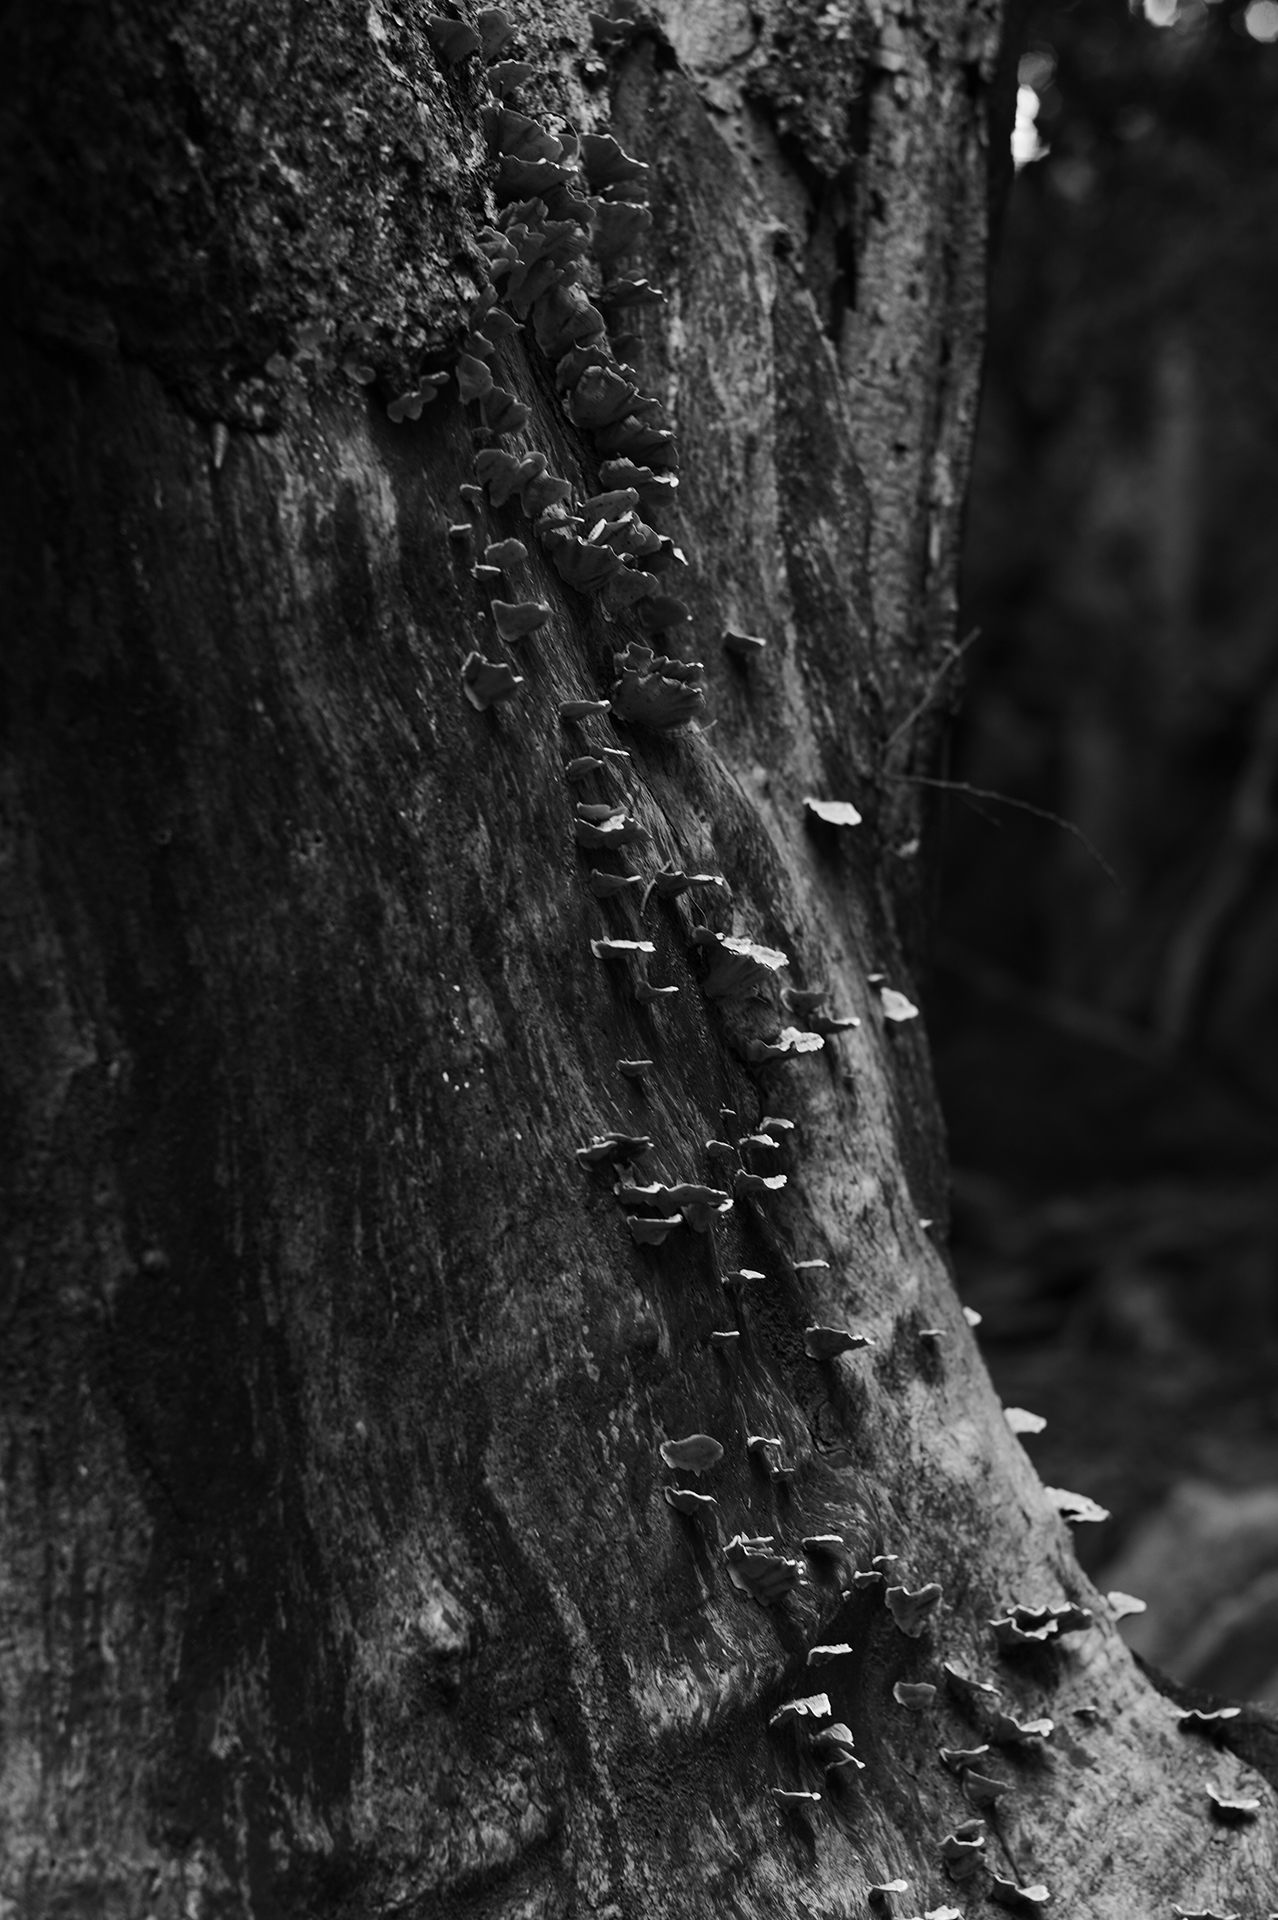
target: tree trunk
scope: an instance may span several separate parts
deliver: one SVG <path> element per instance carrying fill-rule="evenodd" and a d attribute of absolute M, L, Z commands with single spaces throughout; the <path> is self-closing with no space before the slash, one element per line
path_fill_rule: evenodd
<path fill-rule="evenodd" d="M 907 23 L 865 4 L 659 4 L 631 28 L 596 26 L 563 0 L 526 8 L 499 58 L 531 61 L 513 104 L 557 135 L 610 131 L 650 168 L 651 229 L 608 258 L 611 222 L 507 121 L 486 133 L 484 56 L 454 47 L 423 9 L 179 6 L 17 7 L 7 129 L 20 190 L 10 208 L 7 523 L 4 1910 L 34 1916 L 751 1916 L 864 1913 L 868 1888 L 900 1876 L 897 1912 L 983 1911 L 995 1876 L 1052 1893 L 1052 1912 L 1121 1918 L 1187 1907 L 1260 1913 L 1278 1879 L 1257 1716 L 1183 1731 L 1070 1552 L 1066 1526 L 1007 1427 L 945 1269 L 944 1149 L 912 993 L 919 786 L 935 728 L 920 712 L 953 645 L 955 537 L 968 456 L 983 308 L 987 150 L 1006 144 L 998 107 L 998 6 L 931 0 Z M 576 543 L 526 468 L 520 498 L 462 497 L 480 453 L 541 449 L 575 502 L 609 489 L 550 275 L 652 280 L 665 306 L 603 303 L 682 447 L 681 487 L 641 483 L 643 519 L 670 535 L 655 573 Z M 565 250 L 487 362 L 467 327 L 485 316 L 489 272 L 517 311 L 502 241 L 481 235 L 498 202 L 537 191 L 519 272 Z M 528 421 L 417 379 L 485 363 Z M 1019 1718 L 1051 1716 L 1048 1738 L 995 1747 L 975 1769 L 937 1759 L 996 1737 L 998 1705 Z M 989 1625 L 1018 1601 L 1068 1611 L 1003 1649 Z M 522 684 L 482 709 L 472 656 L 513 664 Z M 654 645 L 686 672 L 618 677 L 617 648 Z M 489 604 L 545 602 L 540 627 L 507 643 Z M 661 1448 L 693 1434 L 724 1449 L 703 1471 Z M 622 689 L 613 715 L 564 720 L 560 705 Z M 1256 1817 L 1213 1815 L 1206 1785 L 1257 1799 Z M 526 559 L 475 578 L 493 541 L 522 540 Z M 860 1021 L 771 1058 L 781 1031 Z M 814 1358 L 814 1326 L 873 1344 Z M 823 822 L 807 800 L 856 802 L 856 826 Z M 702 1182 L 736 1202 L 634 1190 Z M 676 894 L 661 869 L 723 877 Z M 786 1702 L 828 1695 L 812 1716 L 772 1718 Z"/>

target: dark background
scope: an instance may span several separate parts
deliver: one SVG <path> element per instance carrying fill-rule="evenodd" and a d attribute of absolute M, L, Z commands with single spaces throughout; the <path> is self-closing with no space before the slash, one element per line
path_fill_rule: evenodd
<path fill-rule="evenodd" d="M 1119 0 L 1030 5 L 1021 71 L 1045 153 L 1017 170 L 1001 235 L 966 561 L 962 632 L 977 628 L 945 774 L 1008 799 L 944 798 L 938 934 L 927 1008 L 954 1157 L 955 1255 L 964 1298 L 985 1316 L 980 1336 L 1002 1397 L 1047 1416 L 1047 1430 L 1026 1443 L 1047 1482 L 1091 1493 L 1113 1518 L 1078 1530 L 1079 1554 L 1099 1582 L 1140 1592 L 1151 1608 L 1128 1638 L 1178 1676 L 1244 1696 L 1278 1698 L 1278 494 L 1278 4 L 1147 0 L 1150 17 Z M 1061 816 L 1057 826 L 1008 800 Z"/>

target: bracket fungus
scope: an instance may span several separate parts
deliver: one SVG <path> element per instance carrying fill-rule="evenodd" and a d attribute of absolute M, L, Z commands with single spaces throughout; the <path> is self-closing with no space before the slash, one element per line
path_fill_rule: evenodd
<path fill-rule="evenodd" d="M 521 485 L 521 462 L 512 454 L 502 449 L 484 449 L 477 454 L 475 462 L 476 477 L 482 487 L 486 488 L 494 506 L 504 506 Z"/>
<path fill-rule="evenodd" d="M 532 78 L 536 69 L 528 62 L 513 59 L 494 63 L 487 68 L 486 79 L 490 87 L 499 98 L 505 99 Z"/>
<path fill-rule="evenodd" d="M 509 643 L 523 638 L 546 624 L 550 618 L 552 610 L 547 603 L 540 601 L 509 603 L 494 599 L 491 603 L 491 612 L 500 637 Z"/>
<path fill-rule="evenodd" d="M 801 1544 L 804 1552 L 811 1556 L 838 1557 L 847 1552 L 846 1542 L 841 1534 L 821 1534 L 802 1537 Z"/>
<path fill-rule="evenodd" d="M 1033 1607 L 1023 1604 L 1017 1604 L 1009 1608 L 1006 1614 L 991 1621 L 990 1624 L 1000 1648 L 1009 1649 L 1024 1645 L 1041 1644 L 1068 1634 L 1085 1630 L 1094 1623 L 1091 1610 L 1069 1603 L 1058 1606 Z"/>
<path fill-rule="evenodd" d="M 490 661 L 476 651 L 472 651 L 463 663 L 462 670 L 463 693 L 470 704 L 480 712 L 515 694 L 525 681 L 507 663 Z"/>
<path fill-rule="evenodd" d="M 496 59 L 510 39 L 514 36 L 515 29 L 501 8 L 486 8 L 479 13 L 477 25 L 481 36 L 483 57 L 486 65 L 490 65 Z"/>
<path fill-rule="evenodd" d="M 621 556 L 619 565 L 606 579 L 602 593 L 602 606 L 606 617 L 613 618 L 656 592 L 651 575 L 637 569 L 627 557 Z"/>
<path fill-rule="evenodd" d="M 1117 1620 L 1142 1614 L 1147 1611 L 1147 1604 L 1144 1600 L 1120 1590 L 1110 1590 L 1104 1596 L 1114 1619 Z"/>
<path fill-rule="evenodd" d="M 605 873 L 598 869 L 591 869 L 588 878 L 589 891 L 597 898 L 608 898 L 643 885 L 642 875 L 618 875 Z M 581 777 L 573 772 L 573 767 L 580 768 L 582 762 L 578 760 L 571 763 L 565 768 L 566 777 L 570 779 Z M 604 763 L 592 760 L 590 770 L 601 768 Z"/>
<path fill-rule="evenodd" d="M 739 1330 L 713 1330 L 709 1336 L 709 1345 L 719 1351 L 731 1352 L 735 1350 L 739 1343 L 741 1335 Z"/>
<path fill-rule="evenodd" d="M 593 342 L 602 342 L 606 334 L 606 323 L 603 315 L 590 301 L 583 288 L 578 285 L 555 284 L 538 297 L 534 309 L 533 327 L 537 345 L 550 360 L 557 362 L 572 349 Z"/>
<path fill-rule="evenodd" d="M 581 848 L 594 849 L 634 844 L 647 838 L 646 830 L 622 809 L 605 806 L 592 806 L 582 805 L 577 807 L 574 827 L 576 842 Z"/>
<path fill-rule="evenodd" d="M 768 644 L 766 638 L 741 632 L 729 628 L 724 630 L 722 641 L 725 651 L 737 658 L 746 659 L 756 657 L 766 650 Z"/>
<path fill-rule="evenodd" d="M 638 493 L 641 505 L 649 510 L 671 500 L 679 485 L 677 475 L 667 472 L 656 472 L 651 466 L 638 463 L 626 456 L 603 461 L 599 474 L 601 485 L 606 488 L 631 487 Z"/>
<path fill-rule="evenodd" d="M 488 432 L 498 435 L 512 434 L 521 430 L 531 417 L 529 408 L 519 401 L 514 394 L 500 387 L 492 386 L 490 391 L 482 396 L 479 403 L 482 422 Z"/>
<path fill-rule="evenodd" d="M 670 999 L 678 994 L 679 988 L 674 985 L 657 987 L 645 980 L 638 980 L 634 986 L 634 997 L 642 1005 L 648 1005 L 660 1000 Z"/>
<path fill-rule="evenodd" d="M 731 1197 L 725 1191 L 696 1183 L 678 1183 L 662 1187 L 660 1191 L 665 1201 L 673 1207 L 684 1207 L 690 1205 L 705 1205 L 717 1207 Z"/>
<path fill-rule="evenodd" d="M 749 1434 L 746 1441 L 746 1451 L 762 1463 L 769 1473 L 774 1475 L 781 1470 L 781 1452 L 783 1445 L 782 1437 Z"/>
<path fill-rule="evenodd" d="M 1222 1913 L 1213 1909 L 1185 1909 L 1178 1904 L 1173 1904 L 1171 1911 L 1174 1920 L 1242 1920 L 1242 1916 L 1236 1912 Z"/>
<path fill-rule="evenodd" d="M 609 522 L 616 521 L 638 508 L 641 499 L 636 488 L 624 487 L 608 490 L 587 498 L 580 503 L 580 513 L 583 523 L 594 528 L 600 521 Z"/>
<path fill-rule="evenodd" d="M 940 1602 L 943 1590 L 939 1583 L 931 1582 L 913 1592 L 902 1586 L 888 1586 L 884 1596 L 887 1607 L 900 1631 L 911 1638 L 920 1638 L 928 1624 L 928 1617 Z"/>
<path fill-rule="evenodd" d="M 943 1765 L 952 1773 L 960 1777 L 968 1769 L 976 1767 L 991 1751 L 987 1744 L 968 1749 L 950 1748 L 943 1747 L 939 1749 L 939 1755 Z"/>
<path fill-rule="evenodd" d="M 564 157 L 564 143 L 532 117 L 513 109 L 488 107 L 483 110 L 482 117 L 493 153 L 529 160 L 558 160 Z"/>
<path fill-rule="evenodd" d="M 499 208 L 535 198 L 561 205 L 562 199 L 557 190 L 568 185 L 574 172 L 570 166 L 556 159 L 525 159 L 516 154 L 504 153 L 500 156 L 494 190 L 494 196 Z M 514 110 L 503 108 L 503 114 Z"/>
<path fill-rule="evenodd" d="M 702 991 L 711 999 L 747 998 L 773 979 L 780 970 L 788 966 L 790 958 L 784 952 L 754 943 L 745 938 L 719 934 L 706 927 L 695 927 L 692 932 L 693 943 L 710 951 L 710 967 L 702 983 Z"/>
<path fill-rule="evenodd" d="M 675 1206 L 666 1203 L 667 1188 L 660 1182 L 641 1184 L 631 1181 L 617 1181 L 613 1189 L 614 1195 L 623 1206 L 644 1206 L 669 1219 L 673 1219 L 678 1210 Z"/>
<path fill-rule="evenodd" d="M 663 1490 L 665 1500 L 675 1510 L 688 1515 L 708 1514 L 713 1510 L 717 1510 L 718 1502 L 713 1496 L 701 1494 L 689 1489 L 668 1487 Z"/>
<path fill-rule="evenodd" d="M 620 676 L 611 690 L 612 709 L 619 719 L 655 731 L 668 731 L 695 718 L 705 707 L 705 693 L 689 679 L 689 673 L 700 674 L 700 666 L 691 667 L 655 653 L 650 649 L 633 643 L 614 660 Z M 611 556 L 614 566 L 621 563 Z"/>
<path fill-rule="evenodd" d="M 513 567 L 527 560 L 527 548 L 521 540 L 513 537 L 489 544 L 485 548 L 483 558 L 486 565 L 508 571 Z"/>
<path fill-rule="evenodd" d="M 596 192 L 625 183 L 646 186 L 651 170 L 649 165 L 626 154 L 614 136 L 603 134 L 583 134 L 581 142 L 581 164 L 589 186 Z"/>
<path fill-rule="evenodd" d="M 662 1245 L 675 1228 L 683 1224 L 682 1216 L 676 1213 L 674 1216 L 657 1218 L 637 1216 L 626 1216 L 626 1225 L 635 1243 L 641 1245 Z"/>
<path fill-rule="evenodd" d="M 966 1305 L 962 1307 L 963 1316 L 969 1327 L 975 1329 L 982 1324 L 983 1316 L 978 1310 Z"/>
<path fill-rule="evenodd" d="M 1019 1436 L 1042 1433 L 1047 1424 L 1045 1418 L 1026 1409 L 1015 1406 L 1006 1406 L 1003 1410 L 1007 1424 L 1012 1433 Z"/>
<path fill-rule="evenodd" d="M 619 256 L 629 251 L 652 226 L 653 218 L 649 209 L 636 201 L 607 199 L 597 195 L 592 201 L 596 216 L 593 231 L 593 250 L 602 265 L 607 266 Z"/>
<path fill-rule="evenodd" d="M 786 1702 L 769 1717 L 768 1726 L 773 1730 L 800 1722 L 832 1719 L 832 1711 L 828 1694 L 820 1693 L 815 1695 Z"/>
<path fill-rule="evenodd" d="M 984 1822 L 979 1819 L 958 1825 L 953 1833 L 944 1837 L 940 1848 L 942 1860 L 951 1878 L 960 1884 L 973 1879 L 982 1869 L 982 1857 L 986 1843 Z"/>
<path fill-rule="evenodd" d="M 865 1763 L 856 1756 L 854 1749 L 854 1739 L 850 1729 L 845 1723 L 837 1723 L 813 1734 L 810 1741 L 811 1750 L 821 1761 L 827 1773 L 839 1769 L 865 1770 Z"/>
<path fill-rule="evenodd" d="M 446 65 L 454 65 L 482 49 L 481 36 L 466 23 L 444 16 L 428 15 L 425 21 L 426 33 L 437 55 Z"/>
<path fill-rule="evenodd" d="M 905 995 L 894 989 L 886 986 L 879 986 L 879 995 L 883 1016 L 889 1021 L 897 1023 L 908 1021 L 919 1016 L 919 1009 Z"/>
<path fill-rule="evenodd" d="M 856 826 L 862 823 L 862 815 L 849 801 L 825 800 L 810 795 L 803 798 L 803 805 L 808 814 L 817 821 L 830 826 L 843 828 Z"/>
<path fill-rule="evenodd" d="M 813 1668 L 819 1668 L 851 1654 L 853 1649 L 850 1643 L 830 1643 L 812 1646 L 809 1650 L 806 1657 L 806 1665 Z"/>
<path fill-rule="evenodd" d="M 725 1273 L 721 1283 L 725 1289 L 740 1290 L 750 1285 L 764 1280 L 766 1276 L 761 1271 L 742 1268 Z"/>
<path fill-rule="evenodd" d="M 844 1353 L 863 1349 L 875 1343 L 867 1336 L 855 1334 L 844 1328 L 836 1328 L 819 1325 L 813 1325 L 806 1328 L 804 1334 L 804 1348 L 809 1358 L 821 1361 L 828 1361 Z"/>
<path fill-rule="evenodd" d="M 545 453 L 535 451 L 525 456 L 518 464 L 519 474 L 517 489 L 523 510 L 528 517 L 535 519 L 571 497 L 571 485 L 568 480 L 549 471 Z"/>
<path fill-rule="evenodd" d="M 871 1884 L 867 1889 L 867 1896 L 871 1907 L 890 1916 L 894 1911 L 893 1895 L 909 1891 L 910 1882 L 899 1877 L 887 1882 Z"/>
<path fill-rule="evenodd" d="M 650 1059 L 618 1059 L 617 1064 L 618 1071 L 626 1078 L 638 1080 L 644 1079 L 653 1068 L 654 1062 Z"/>
<path fill-rule="evenodd" d="M 591 700 L 583 699 L 561 703 L 559 710 L 560 720 L 566 723 L 576 723 L 597 715 L 604 715 L 610 711 L 611 703 L 606 700 Z"/>
<path fill-rule="evenodd" d="M 934 1684 L 924 1682 L 914 1683 L 899 1681 L 893 1686 L 893 1697 L 897 1704 L 915 1711 L 922 1711 L 931 1706 L 938 1690 Z"/>
<path fill-rule="evenodd" d="M 1243 1796 L 1228 1796 L 1210 1783 L 1206 1789 L 1213 1815 L 1221 1823 L 1230 1825 L 1245 1824 L 1257 1818 L 1261 1805 L 1259 1797 Z"/>
<path fill-rule="evenodd" d="M 1064 1520 L 1071 1524 L 1102 1522 L 1111 1518 L 1109 1510 L 1103 1508 L 1088 1496 L 1060 1488 L 1045 1486 L 1044 1491 Z"/>
<path fill-rule="evenodd" d="M 1014 1716 L 1001 1710 L 996 1713 L 990 1735 L 992 1741 L 1001 1745 L 1028 1745 L 1042 1742 L 1052 1735 L 1055 1723 L 1048 1716 L 1022 1721 Z"/>
<path fill-rule="evenodd" d="M 982 1809 L 996 1808 L 999 1800 L 1013 1790 L 1012 1783 L 983 1774 L 975 1766 L 964 1769 L 961 1777 L 964 1792 L 972 1805 Z"/>
<path fill-rule="evenodd" d="M 1044 1884 L 1037 1884 L 1022 1887 L 1000 1875 L 997 1871 L 991 1869 L 991 1877 L 988 1890 L 989 1896 L 995 1903 L 1015 1914 L 1034 1915 L 1041 1913 L 1052 1897 Z"/>
<path fill-rule="evenodd" d="M 822 1050 L 824 1043 L 823 1036 L 813 1031 L 806 1031 L 792 1027 L 786 1027 L 781 1030 L 776 1044 L 787 1054 L 801 1055 Z"/>
<path fill-rule="evenodd" d="M 751 1064 L 761 1065 L 792 1056 L 797 1056 L 821 1050 L 825 1043 L 821 1035 L 792 1028 L 783 1028 L 774 1043 L 756 1039 L 749 1041 L 744 1050 L 747 1061 Z"/>
<path fill-rule="evenodd" d="M 504 340 L 521 332 L 521 321 L 494 305 L 476 321 L 474 331 L 484 337 L 492 347 L 498 345 Z"/>
<path fill-rule="evenodd" d="M 819 1792 L 800 1790 L 787 1790 L 774 1787 L 770 1789 L 771 1796 L 776 1804 L 784 1810 L 796 1810 L 802 1807 L 819 1804 L 822 1798 Z"/>
<path fill-rule="evenodd" d="M 694 886 L 715 886 L 727 889 L 727 882 L 721 875 L 698 873 L 688 873 L 672 868 L 663 868 L 653 877 L 652 888 L 659 898 L 667 899 L 678 897 Z"/>
<path fill-rule="evenodd" d="M 593 1137 L 588 1145 L 576 1149 L 577 1158 L 583 1166 L 621 1165 L 638 1160 L 651 1151 L 654 1143 L 651 1135 L 631 1136 L 617 1131 Z"/>
<path fill-rule="evenodd" d="M 465 404 L 481 399 L 493 389 L 494 379 L 493 373 L 484 360 L 462 352 L 458 357 L 455 370 L 460 396 Z"/>
<path fill-rule="evenodd" d="M 737 1589 L 764 1605 L 770 1605 L 806 1581 L 799 1561 L 774 1552 L 771 1537 L 751 1538 L 738 1534 L 723 1548 L 730 1578 Z"/>
<path fill-rule="evenodd" d="M 655 945 L 652 941 L 638 940 L 604 938 L 590 940 L 591 953 L 599 960 L 626 960 L 637 954 L 650 954 L 656 951 Z"/>
<path fill-rule="evenodd" d="M 733 1188 L 735 1196 L 739 1199 L 749 1197 L 761 1197 L 769 1193 L 779 1191 L 788 1184 L 788 1176 L 781 1174 L 766 1176 L 739 1169 L 734 1175 Z"/>
<path fill-rule="evenodd" d="M 574 422 L 590 431 L 619 422 L 631 411 L 635 400 L 642 398 L 640 390 L 607 363 L 595 363 L 585 367 L 570 394 L 569 409 Z"/>
<path fill-rule="evenodd" d="M 402 424 L 405 420 L 418 421 L 425 407 L 436 399 L 449 377 L 447 372 L 420 376 L 416 387 L 401 393 L 389 402 L 386 409 L 388 417 L 396 424 Z"/>
<path fill-rule="evenodd" d="M 601 592 L 623 568 L 622 560 L 611 548 L 594 545 L 565 528 L 550 528 L 541 540 L 556 571 L 565 583 L 583 593 Z M 616 707 L 615 692 L 612 703 Z"/>
<path fill-rule="evenodd" d="M 724 1447 L 710 1436 L 698 1432 L 677 1440 L 669 1440 L 661 1443 L 660 1454 L 665 1465 L 672 1469 L 700 1474 L 714 1467 L 723 1459 Z"/>
<path fill-rule="evenodd" d="M 701 1189 L 705 1197 L 693 1197 L 683 1203 L 684 1217 L 693 1230 L 702 1233 L 708 1232 L 714 1219 L 724 1216 L 733 1210 L 734 1202 L 730 1196 L 712 1189 Z"/>

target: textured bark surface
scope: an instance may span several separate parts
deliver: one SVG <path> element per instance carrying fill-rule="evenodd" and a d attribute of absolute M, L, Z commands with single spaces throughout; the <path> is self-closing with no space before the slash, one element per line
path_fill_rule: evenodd
<path fill-rule="evenodd" d="M 1051 1888 L 1054 1912 L 1103 1917 L 1207 1906 L 1259 1915 L 1278 1859 L 1271 1794 L 1235 1751 L 1177 1730 L 1175 1709 L 1138 1673 L 993 1395 L 943 1262 L 945 1171 L 921 1023 L 886 1024 L 872 973 L 907 991 L 915 836 L 909 720 L 950 645 L 955 539 L 978 361 L 988 140 L 1000 26 L 993 6 L 660 6 L 605 60 L 576 7 L 527 7 L 515 23 L 538 72 L 520 102 L 554 126 L 609 127 L 652 168 L 653 228 L 631 264 L 668 291 L 629 352 L 681 436 L 683 485 L 662 523 L 685 550 L 695 652 L 710 664 L 708 721 L 672 736 L 558 719 L 561 700 L 607 695 L 613 649 L 643 632 L 560 583 L 515 504 L 474 513 L 475 542 L 453 540 L 477 422 L 451 387 L 414 422 L 391 424 L 384 403 L 426 353 L 445 365 L 480 285 L 487 192 L 478 62 L 440 67 L 416 6 L 179 10 L 160 1 L 57 43 L 50 10 L 19 9 L 10 132 L 27 182 L 9 242 L 22 303 L 3 363 L 7 498 L 5 845 L 6 1266 L 3 1314 L 3 1898 L 22 1916 L 853 1916 L 876 1881 L 909 1880 L 899 1911 L 986 1910 L 988 1875 L 954 1886 L 939 1849 L 973 1810 L 936 1748 L 980 1743 L 991 1708 L 940 1666 L 999 1684 L 1004 1708 L 1056 1720 L 1046 1747 L 1008 1750 L 990 1770 L 1014 1783 L 986 1849 L 995 1872 Z M 573 1150 L 606 1129 L 654 1136 L 642 1179 L 721 1182 L 706 1141 L 750 1135 L 766 1114 L 795 1126 L 746 1162 L 789 1183 L 655 1249 L 633 1245 L 608 1172 L 584 1170 Z M 862 1022 L 811 1055 L 760 1070 L 745 1053 L 791 1020 L 775 994 L 725 1003 L 703 994 L 698 920 L 785 950 L 787 975 Z M 518 649 L 517 698 L 476 713 L 460 691 L 464 656 L 499 652 L 474 549 L 509 534 L 529 542 L 519 597 L 545 598 L 552 620 Z M 518 436 L 588 495 L 599 469 L 530 338 L 496 361 L 532 416 Z M 825 1778 L 804 1734 L 768 1732 L 778 1705 L 821 1688 L 855 1735 L 865 1772 Z M 807 1583 L 769 1608 L 735 1591 L 721 1548 L 742 1532 L 806 1562 Z M 1004 1657 L 987 1622 L 1012 1601 L 1095 1606 L 1087 1633 Z M 848 1575 L 880 1552 L 945 1595 L 918 1639 Z M 722 873 L 731 890 L 596 900 L 586 875 L 625 867 Z M 623 857 L 575 847 L 573 802 L 622 796 L 650 837 Z M 652 940 L 647 976 L 678 997 L 640 1005 L 631 968 L 592 956 L 598 936 Z M 699 1431 L 726 1449 L 702 1480 L 665 1469 L 660 1444 Z M 818 1364 L 803 1348 L 812 1322 L 852 1326 L 876 1345 Z M 569 786 L 563 763 L 592 746 L 625 745 L 632 765 Z M 1205 1784 L 1256 1792 L 1260 1817 L 1234 1828 L 1212 1821 Z M 857 801 L 859 829 L 818 828 L 806 795 Z M 725 625 L 769 637 L 745 665 L 722 651 Z M 665 1504 L 676 1483 L 717 1497 L 708 1520 Z M 770 1474 L 748 1436 L 777 1436 L 788 1476 Z M 939 1684 L 925 1712 L 897 1703 L 899 1681 Z M 812 1673 L 807 1648 L 847 1640 L 853 1653 Z M 844 1556 L 802 1555 L 802 1537 L 836 1533 Z M 775 1787 L 824 1793 L 796 1814 L 771 1798 Z"/>

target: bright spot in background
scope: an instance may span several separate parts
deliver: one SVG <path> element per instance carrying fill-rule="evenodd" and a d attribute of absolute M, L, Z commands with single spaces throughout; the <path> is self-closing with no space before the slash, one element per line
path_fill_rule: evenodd
<path fill-rule="evenodd" d="M 1174 25 L 1179 9 L 1179 0 L 1143 0 L 1143 9 L 1146 19 L 1159 28 Z"/>
<path fill-rule="evenodd" d="M 1011 139 L 1011 146 L 1014 166 L 1017 170 L 1043 158 L 1050 149 L 1042 140 L 1036 124 L 1041 102 L 1038 94 L 1032 86 L 1023 83 L 1018 85 L 1016 117 Z"/>
<path fill-rule="evenodd" d="M 1278 42 L 1278 0 L 1251 0 L 1245 11 L 1243 24 L 1248 34 L 1258 41 L 1265 43 Z"/>

